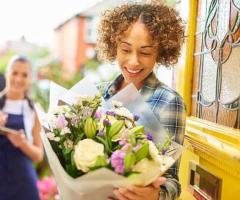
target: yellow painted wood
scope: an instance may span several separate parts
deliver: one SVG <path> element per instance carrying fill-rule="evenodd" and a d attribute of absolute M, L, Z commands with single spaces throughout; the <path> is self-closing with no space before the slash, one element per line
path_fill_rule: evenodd
<path fill-rule="evenodd" d="M 193 57 L 194 50 L 195 36 L 196 26 L 197 6 L 197 1 L 195 0 L 189 0 L 189 17 L 188 19 L 186 35 L 187 35 L 186 44 L 184 49 L 185 51 L 185 55 L 183 55 L 185 58 L 185 65 L 183 66 L 178 66 L 177 86 L 177 90 L 181 95 L 184 99 L 187 109 L 187 115 L 190 115 L 191 107 L 191 93 L 192 85 L 193 67 L 194 55 Z"/>

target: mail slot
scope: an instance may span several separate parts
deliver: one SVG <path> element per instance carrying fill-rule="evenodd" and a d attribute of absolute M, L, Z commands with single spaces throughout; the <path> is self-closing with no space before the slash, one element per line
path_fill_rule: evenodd
<path fill-rule="evenodd" d="M 189 184 L 189 188 L 196 200 L 220 200 L 221 198 L 221 190 L 222 180 L 218 177 L 213 174 L 200 165 L 194 162 L 195 161 L 190 161 Z"/>

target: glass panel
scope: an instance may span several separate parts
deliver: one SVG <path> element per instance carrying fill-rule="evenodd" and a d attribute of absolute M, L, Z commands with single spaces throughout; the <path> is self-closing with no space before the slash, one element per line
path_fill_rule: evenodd
<path fill-rule="evenodd" d="M 217 34 L 219 42 L 222 42 L 225 36 L 228 31 L 229 25 L 230 8 L 230 1 L 228 0 L 221 0 L 221 3 L 219 3 L 218 12 L 218 19 L 217 30 Z"/>
<path fill-rule="evenodd" d="M 239 59 L 240 51 L 240 47 L 235 47 L 237 48 L 233 48 L 230 56 L 226 63 L 225 62 L 222 66 L 222 80 L 221 93 L 220 100 L 221 98 L 221 103 L 226 104 L 232 102 L 238 98 L 239 98 L 240 92 L 240 63 Z"/>
<path fill-rule="evenodd" d="M 240 0 L 233 0 L 233 4 L 237 7 L 240 8 Z"/>
<path fill-rule="evenodd" d="M 202 95 L 203 99 L 209 102 L 211 102 L 215 101 L 216 97 L 216 86 L 217 70 L 217 66 L 214 62 L 210 53 L 204 55 L 203 65 L 202 80 Z"/>

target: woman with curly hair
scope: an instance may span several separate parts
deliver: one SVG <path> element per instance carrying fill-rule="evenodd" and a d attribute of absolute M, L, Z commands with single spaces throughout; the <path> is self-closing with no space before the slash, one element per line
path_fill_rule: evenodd
<path fill-rule="evenodd" d="M 105 100 L 111 97 L 130 83 L 133 83 L 139 91 L 143 98 L 149 105 L 162 126 L 174 137 L 175 142 L 182 144 L 185 127 L 185 106 L 182 99 L 177 92 L 171 89 L 159 81 L 153 73 L 154 65 L 159 64 L 168 66 L 176 63 L 180 54 L 180 49 L 183 42 L 184 30 L 181 19 L 176 11 L 164 5 L 131 3 L 117 7 L 110 11 L 106 11 L 101 20 L 98 32 L 99 33 L 97 46 L 98 56 L 101 60 L 110 62 L 117 61 L 120 69 L 121 73 L 114 81 L 101 87 Z M 132 186 L 131 188 L 118 188 L 113 191 L 118 200 L 140 200 L 175 199 L 180 196 L 181 188 L 178 179 L 178 167 L 179 161 L 174 166 L 150 185 L 143 187 Z M 164 115 L 159 115 L 164 110 Z M 115 199 L 112 196 L 108 199 Z"/>

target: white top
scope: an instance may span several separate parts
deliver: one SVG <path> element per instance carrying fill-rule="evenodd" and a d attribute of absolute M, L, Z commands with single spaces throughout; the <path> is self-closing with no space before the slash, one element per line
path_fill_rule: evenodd
<path fill-rule="evenodd" d="M 26 99 L 20 100 L 12 100 L 6 99 L 6 101 L 2 111 L 11 114 L 23 114 L 23 118 L 25 130 L 27 138 L 30 142 L 33 142 L 32 131 L 34 125 L 35 119 L 35 111 L 30 108 L 27 100 Z"/>

